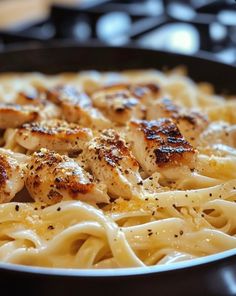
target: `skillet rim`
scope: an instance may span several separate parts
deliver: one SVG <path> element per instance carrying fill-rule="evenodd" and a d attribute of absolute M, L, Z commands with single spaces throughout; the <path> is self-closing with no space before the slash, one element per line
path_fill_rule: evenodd
<path fill-rule="evenodd" d="M 36 266 L 28 266 L 9 263 L 4 263 L 0 262 L 0 271 L 6 271 L 11 272 L 37 275 L 55 277 L 78 277 L 85 278 L 89 277 L 94 278 L 100 278 L 107 277 L 111 278 L 124 277 L 129 277 L 147 275 L 155 275 L 173 272 L 177 271 L 181 271 L 185 272 L 190 270 L 194 268 L 208 266 L 213 265 L 216 263 L 224 263 L 225 260 L 228 259 L 236 258 L 236 248 L 214 254 L 206 256 L 188 260 L 170 264 L 171 265 L 157 265 L 146 267 L 137 267 L 123 268 L 111 269 L 113 268 L 105 269 L 83 269 L 61 268 L 40 267 Z"/>
<path fill-rule="evenodd" d="M 0 56 L 5 55 L 12 53 L 20 54 L 20 52 L 30 51 L 34 51 L 50 49 L 71 48 L 75 47 L 84 48 L 97 48 L 112 49 L 137 50 L 141 52 L 148 52 L 157 53 L 163 54 L 168 56 L 172 55 L 173 56 L 191 59 L 196 60 L 200 59 L 205 61 L 215 63 L 224 67 L 230 68 L 236 70 L 236 65 L 228 64 L 230 63 L 225 63 L 216 57 L 214 57 L 210 52 L 200 50 L 194 55 L 168 51 L 157 49 L 140 47 L 136 45 L 131 43 L 124 46 L 108 45 L 104 43 L 95 40 L 93 41 L 80 43 L 80 42 L 68 40 L 54 40 L 56 41 L 51 41 L 47 44 L 35 41 L 30 42 L 26 43 L 18 43 L 10 44 L 6 45 L 4 49 L 0 49 Z"/>
<path fill-rule="evenodd" d="M 95 278 L 108 277 L 130 277 L 144 275 L 151 275 L 163 273 L 188 270 L 194 268 L 221 262 L 222 264 L 227 259 L 236 258 L 236 248 L 195 259 L 169 264 L 171 265 L 159 265 L 147 267 L 124 268 L 114 269 L 101 269 L 97 270 L 93 269 L 81 269 L 59 268 L 52 268 L 33 266 L 27 266 L 8 263 L 0 262 L 0 272 L 5 271 L 19 273 L 30 274 L 54 277 L 58 276 L 65 277 L 91 277 Z M 193 60 L 202 60 L 216 64 L 223 67 L 230 69 L 236 73 L 236 67 L 232 65 L 223 63 L 206 52 L 200 52 L 193 56 L 178 53 L 174 53 L 161 50 L 142 48 L 131 45 L 123 47 L 109 46 L 96 42 L 79 44 L 79 42 L 63 41 L 54 41 L 46 45 L 35 42 L 29 43 L 27 45 L 23 44 L 13 45 L 15 46 L 8 45 L 4 51 L 0 51 L 0 57 L 5 56 L 12 53 L 17 54 L 27 51 L 35 51 L 51 49 L 68 48 L 73 48 L 77 47 L 86 49 L 87 48 L 95 48 L 97 47 L 101 49 L 106 48 L 130 50 L 137 50 L 146 54 L 149 52 L 166 55 L 167 57 L 171 55 L 179 58 L 181 63 L 181 58 Z"/>

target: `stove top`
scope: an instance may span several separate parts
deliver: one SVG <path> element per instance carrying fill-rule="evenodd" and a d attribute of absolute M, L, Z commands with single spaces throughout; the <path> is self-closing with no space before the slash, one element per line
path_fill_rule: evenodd
<path fill-rule="evenodd" d="M 123 1 L 99 0 L 84 0 L 81 5 L 76 5 L 55 4 L 50 7 L 49 16 L 41 21 L 33 22 L 9 29 L 0 30 L 0 43 L 3 50 L 10 44 L 26 42 L 38 42 L 47 43 L 57 40 L 74 40 L 81 43 L 96 42 L 116 46 L 135 45 L 146 48 L 159 49 L 183 53 L 192 55 L 196 54 L 200 51 L 209 52 L 224 62 L 236 65 L 236 2 L 232 0 L 191 0 L 187 1 L 161 0 L 149 0 L 137 1 L 127 0 Z"/>

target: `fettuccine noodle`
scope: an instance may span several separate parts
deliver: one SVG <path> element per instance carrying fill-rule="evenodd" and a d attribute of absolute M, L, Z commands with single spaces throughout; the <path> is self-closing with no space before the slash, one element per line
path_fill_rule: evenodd
<path fill-rule="evenodd" d="M 231 249 L 236 247 L 236 115 L 235 111 L 236 101 L 233 97 L 228 98 L 214 94 L 213 87 L 206 83 L 196 84 L 180 71 L 174 71 L 169 73 L 150 70 L 146 71 L 127 71 L 120 73 L 101 73 L 94 71 L 75 74 L 69 73 L 51 76 L 36 73 L 26 74 L 8 74 L 0 76 L 0 103 L 15 103 L 19 93 L 31 92 L 36 89 L 48 89 L 65 83 L 83 90 L 90 96 L 104 85 L 127 83 L 156 83 L 163 95 L 190 112 L 194 110 L 208 118 L 202 129 L 193 131 L 196 135 L 189 138 L 195 154 L 194 166 L 186 172 L 180 167 L 181 173 L 172 168 L 167 172 L 157 168 L 155 172 L 142 169 L 142 164 L 134 153 L 139 165 L 139 173 L 142 179 L 138 188 L 131 197 L 108 192 L 109 202 L 94 202 L 93 198 L 89 200 L 78 198 L 66 198 L 50 204 L 44 200 L 32 200 L 22 201 L 18 198 L 0 204 L 0 261 L 9 263 L 56 268 L 104 268 L 141 267 L 159 264 L 167 264 L 209 255 Z M 27 149 L 16 139 L 19 126 L 2 128 L 0 143 L 3 149 L 9 149 L 15 153 L 21 153 L 30 158 L 37 149 Z M 113 122 L 106 109 L 95 105 L 109 121 L 108 126 L 116 131 L 131 145 L 126 135 L 129 119 L 125 122 Z M 86 122 L 80 124 L 93 130 L 93 138 L 101 133 L 101 128 L 97 129 Z M 70 157 L 70 153 L 59 151 L 59 154 L 64 154 Z M 81 165 L 79 157 L 73 159 Z M 88 169 L 85 165 L 85 169 L 94 174 L 93 169 Z M 171 172 L 175 172 L 174 177 Z"/>

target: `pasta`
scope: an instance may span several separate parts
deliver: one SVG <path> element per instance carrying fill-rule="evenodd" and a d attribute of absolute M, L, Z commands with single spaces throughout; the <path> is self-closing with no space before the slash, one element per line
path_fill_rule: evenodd
<path fill-rule="evenodd" d="M 188 260 L 236 248 L 236 135 L 235 98 L 216 95 L 211 85 L 207 83 L 195 84 L 181 68 L 167 73 L 151 70 L 112 72 L 103 73 L 94 71 L 47 76 L 39 73 L 19 74 L 15 73 L 0 75 L 0 262 L 55 268 L 105 268 L 142 267 Z"/>

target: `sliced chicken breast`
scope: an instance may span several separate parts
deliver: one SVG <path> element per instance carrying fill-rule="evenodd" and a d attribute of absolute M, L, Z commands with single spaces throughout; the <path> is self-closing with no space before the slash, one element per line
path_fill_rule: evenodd
<path fill-rule="evenodd" d="M 16 138 L 17 143 L 26 149 L 35 151 L 43 147 L 51 150 L 60 151 L 83 150 L 85 143 L 89 141 L 92 137 L 92 131 L 88 128 L 83 128 L 76 124 L 67 122 L 62 120 L 57 120 L 55 119 L 46 121 L 36 122 L 25 124 L 17 131 Z"/>
<path fill-rule="evenodd" d="M 163 98 L 156 101 L 151 104 L 147 109 L 147 120 L 156 120 L 162 118 L 171 118 L 177 125 L 180 131 L 186 139 L 188 141 L 194 146 L 196 147 L 198 143 L 200 133 L 207 127 L 208 123 L 207 117 L 196 111 L 188 110 L 176 104 L 168 98 Z"/>
<path fill-rule="evenodd" d="M 42 102 L 40 96 L 36 90 L 32 90 L 29 92 L 19 92 L 17 95 L 16 100 L 15 98 L 15 103 L 21 105 L 35 105 L 37 106 L 41 104 Z"/>
<path fill-rule="evenodd" d="M 21 106 L 21 105 L 6 103 L 0 103 L 0 129 L 15 128 L 20 126 L 25 123 L 35 121 L 38 117 L 39 119 L 39 111 L 40 111 L 38 107 L 30 105 Z"/>
<path fill-rule="evenodd" d="M 25 170 L 24 170 L 28 160 L 28 157 L 22 154 L 12 152 L 12 151 L 0 148 L 0 203 L 8 202 L 12 200 L 19 191 L 23 188 L 24 184 L 25 174 Z"/>
<path fill-rule="evenodd" d="M 65 155 L 61 155 L 46 149 L 41 149 L 40 151 L 34 153 L 28 166 L 29 171 L 26 180 L 26 185 L 27 189 L 34 200 L 46 203 L 48 205 L 57 203 L 63 200 L 70 200 L 72 199 L 95 203 L 105 203 L 109 202 L 109 198 L 106 193 L 106 189 L 104 185 L 95 183 L 92 176 L 80 167 L 77 162 Z"/>
<path fill-rule="evenodd" d="M 62 114 L 67 121 L 72 122 L 79 123 L 85 126 L 88 126 L 96 129 L 100 129 L 105 128 L 111 125 L 111 122 L 102 115 L 97 109 L 93 108 L 92 103 L 89 97 L 84 92 L 78 91 L 74 86 L 65 85 L 67 86 L 58 86 L 52 89 L 47 90 L 47 99 L 57 105 L 61 107 Z"/>
<path fill-rule="evenodd" d="M 139 185 L 141 185 L 142 180 L 139 174 L 139 165 L 133 156 L 126 144 L 114 130 L 110 129 L 104 131 L 100 136 L 95 138 L 90 142 L 85 154 L 83 155 L 89 168 L 98 181 L 107 185 L 108 191 L 112 197 L 116 197 L 131 198 L 137 194 Z"/>
<path fill-rule="evenodd" d="M 121 83 L 117 84 L 113 84 L 105 86 L 93 93 L 104 92 L 105 90 L 107 94 L 112 93 L 126 92 L 127 93 L 129 97 L 133 97 L 139 99 L 142 103 L 146 104 L 150 102 L 150 100 L 155 100 L 160 97 L 161 91 L 158 85 L 154 83 Z"/>
<path fill-rule="evenodd" d="M 47 100 L 46 101 L 45 91 L 43 90 L 39 91 L 35 89 L 32 93 L 32 91 L 27 93 L 21 92 L 19 93 L 16 99 L 16 104 L 23 105 L 32 105 L 36 106 L 40 109 L 39 120 L 43 120 L 56 118 L 60 118 L 61 116 L 61 109 L 55 104 Z"/>
<path fill-rule="evenodd" d="M 157 85 L 153 84 L 127 84 L 116 84 L 105 87 L 93 93 L 92 98 L 95 107 L 99 108 L 108 118 L 115 122 L 120 124 L 124 124 L 128 121 L 133 118 L 137 118 L 141 119 L 145 118 L 146 106 L 150 99 L 152 100 L 157 98 L 159 94 L 159 89 Z"/>
<path fill-rule="evenodd" d="M 171 119 L 163 118 L 162 119 L 150 121 L 141 120 L 131 121 L 129 124 L 129 130 L 127 134 L 127 138 L 131 145 L 131 148 L 134 155 L 147 175 L 150 175 L 155 172 L 159 172 L 164 176 L 170 178 L 178 178 L 178 175 L 176 169 L 181 167 L 180 175 L 182 175 L 181 170 L 183 173 L 185 167 L 188 170 L 194 168 L 195 158 L 195 154 L 196 152 L 189 142 L 186 141 L 180 132 L 176 124 Z"/>

